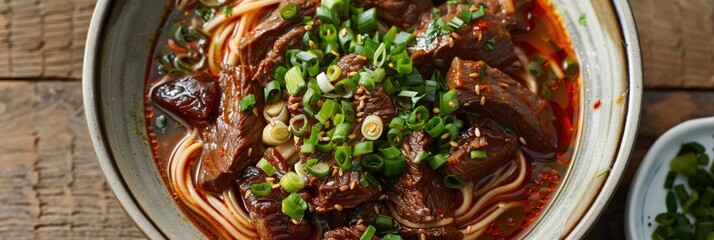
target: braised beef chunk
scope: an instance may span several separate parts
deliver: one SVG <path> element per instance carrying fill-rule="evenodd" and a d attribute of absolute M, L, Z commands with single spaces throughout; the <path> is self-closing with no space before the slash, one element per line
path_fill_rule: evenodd
<path fill-rule="evenodd" d="M 227 68 L 222 71 L 220 78 L 223 91 L 218 112 L 215 121 L 202 131 L 202 138 L 204 142 L 200 157 L 201 165 L 198 175 L 198 183 L 201 188 L 208 191 L 219 192 L 226 188 L 232 181 L 235 176 L 247 166 L 256 163 L 263 155 L 260 147 L 262 130 L 265 125 L 263 118 L 253 112 L 242 112 L 239 105 L 240 99 L 250 94 L 254 94 L 256 101 L 255 110 L 262 113 L 263 105 L 263 92 L 256 83 L 248 80 L 251 72 L 249 67 L 242 66 L 234 68 Z"/>
<path fill-rule="evenodd" d="M 317 233 L 314 223 L 308 217 L 304 217 L 299 224 L 294 224 L 291 218 L 282 212 L 282 200 L 290 194 L 279 188 L 273 190 L 266 196 L 257 196 L 254 194 L 248 194 L 248 198 L 243 198 L 246 207 L 250 214 L 250 218 L 258 233 L 260 239 L 314 239 Z M 257 168 L 252 166 L 244 170 L 236 182 L 242 196 L 246 196 L 252 184 L 264 183 L 267 175 Z"/>
<path fill-rule="evenodd" d="M 374 92 L 363 91 L 365 97 L 363 100 L 357 99 L 353 101 L 353 109 L 357 110 L 361 104 L 361 102 L 364 102 L 363 106 L 360 111 L 364 112 L 364 116 L 376 115 L 382 120 L 383 124 L 389 124 L 392 118 L 396 117 L 397 109 L 392 98 L 386 94 L 382 85 L 377 85 Z M 362 123 L 353 123 L 352 125 L 350 133 L 355 135 L 355 139 L 348 139 L 348 144 L 354 144 L 365 141 L 365 139 L 361 131 Z M 386 134 L 386 130 L 385 132 L 382 134 Z"/>
<path fill-rule="evenodd" d="M 514 157 L 517 150 L 517 137 L 506 133 L 497 123 L 492 120 L 472 115 L 469 118 L 469 123 L 471 127 L 461 134 L 457 140 L 458 146 L 451 147 L 449 157 L 446 165 L 440 169 L 443 173 L 453 173 L 463 180 L 473 181 L 477 181 L 491 174 L 503 166 Z M 484 151 L 487 157 L 482 159 L 472 159 L 470 155 L 471 151 Z"/>
<path fill-rule="evenodd" d="M 426 224 L 435 222 L 443 218 L 453 216 L 453 199 L 454 191 L 443 186 L 443 177 L 438 173 L 431 169 L 428 164 L 419 164 L 413 163 L 413 159 L 420 153 L 429 149 L 433 139 L 430 139 L 423 130 L 408 134 L 403 140 L 401 147 L 401 152 L 407 161 L 406 172 L 398 178 L 390 188 L 387 194 L 389 201 L 391 201 L 395 211 L 400 217 L 414 223 L 421 223 Z"/>
<path fill-rule="evenodd" d="M 341 174 L 331 175 L 319 180 L 308 186 L 314 195 L 311 201 L 317 213 L 322 213 L 341 208 L 345 209 L 354 207 L 361 203 L 376 200 L 381 195 L 381 191 L 380 187 L 372 185 L 366 186 L 362 185 L 360 181 L 364 172 L 348 170 Z M 334 158 L 330 157 L 331 163 L 329 160 L 327 165 L 335 166 Z"/>
<path fill-rule="evenodd" d="M 353 208 L 343 209 L 342 211 L 334 210 L 318 215 L 319 221 L 325 223 L 328 229 L 332 229 L 360 224 L 373 225 L 378 214 L 389 215 L 388 209 L 386 207 L 381 201 L 371 201 L 362 203 Z"/>
<path fill-rule="evenodd" d="M 355 1 L 366 8 L 370 8 L 375 7 L 379 18 L 385 22 L 389 26 L 395 26 L 402 30 L 408 30 L 420 22 L 420 18 L 423 13 L 431 10 L 432 4 L 431 0 L 359 0 Z"/>
<path fill-rule="evenodd" d="M 276 67 L 284 64 L 284 58 L 286 50 L 299 48 L 302 44 L 301 40 L 306 31 L 303 27 L 295 27 L 279 38 L 272 45 L 272 49 L 267 53 L 265 58 L 259 63 L 257 71 L 252 78 L 255 81 L 259 82 L 264 87 L 268 82 L 272 81 L 274 76 Z"/>
<path fill-rule="evenodd" d="M 274 49 L 273 45 L 280 39 L 284 37 L 287 33 L 296 28 L 301 24 L 304 16 L 312 16 L 320 1 L 316 0 L 283 0 L 278 7 L 274 9 L 265 19 L 261 19 L 259 25 L 254 28 L 250 33 L 241 40 L 240 50 L 241 56 L 245 57 L 245 63 L 249 65 L 257 65 L 261 60 L 265 59 L 269 52 Z M 280 10 L 289 2 L 295 3 L 297 8 L 296 15 L 288 21 L 280 16 Z"/>
<path fill-rule="evenodd" d="M 267 161 L 273 166 L 274 166 L 278 173 L 282 174 L 283 175 L 289 171 L 291 171 L 291 167 L 288 163 L 283 157 L 279 151 L 272 147 L 270 147 L 265 150 L 263 154 L 263 158 Z"/>
<path fill-rule="evenodd" d="M 355 74 L 364 68 L 369 66 L 370 62 L 365 56 L 360 55 L 356 53 L 351 53 L 340 58 L 340 59 L 336 64 L 342 71 L 340 79 L 349 78 L 350 73 L 354 72 Z"/>
<path fill-rule="evenodd" d="M 156 87 L 151 94 L 151 100 L 161 106 L 187 120 L 195 120 L 197 121 L 206 120 L 211 116 L 216 101 L 220 92 L 220 87 L 217 80 L 209 74 L 204 72 L 200 72 L 169 80 L 169 81 Z"/>
<path fill-rule="evenodd" d="M 338 228 L 325 232 L 323 239 L 328 240 L 360 240 L 362 236 L 367 228 L 367 226 L 363 225 L 353 225 L 355 226 L 343 227 Z M 380 239 L 375 235 L 369 239 L 375 240 Z"/>
<path fill-rule="evenodd" d="M 521 84 L 495 68 L 485 66 L 483 62 L 468 61 L 455 58 L 446 78 L 447 85 L 457 92 L 462 111 L 477 113 L 494 120 L 504 127 L 514 130 L 518 136 L 525 140 L 524 148 L 541 154 L 540 158 L 552 158 L 557 138 L 556 131 L 553 124 L 554 117 L 548 101 L 539 97 Z"/>
<path fill-rule="evenodd" d="M 485 10 L 485 16 L 472 20 L 456 29 L 444 30 L 433 19 L 432 13 L 424 13 L 421 25 L 413 32 L 416 37 L 415 44 L 408 48 L 414 62 L 415 67 L 424 75 L 430 75 L 433 70 L 438 69 L 444 72 L 449 68 L 449 63 L 456 57 L 473 60 L 482 60 L 491 65 L 500 68 L 508 66 L 516 60 L 513 43 L 507 27 L 501 23 L 503 19 L 492 12 Z M 453 18 L 459 16 L 462 10 L 477 11 L 479 4 L 443 4 L 439 7 L 441 14 L 441 19 L 446 23 L 450 22 Z M 498 1 L 485 1 L 484 5 L 490 9 L 489 5 L 498 5 Z"/>

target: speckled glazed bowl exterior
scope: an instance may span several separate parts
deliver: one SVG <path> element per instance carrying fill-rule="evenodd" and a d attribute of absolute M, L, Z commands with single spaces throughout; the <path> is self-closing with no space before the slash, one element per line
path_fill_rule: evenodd
<path fill-rule="evenodd" d="M 624 171 L 633 146 L 639 119 L 642 91 L 642 73 L 640 51 L 634 22 L 627 0 L 592 0 L 588 1 L 552 0 L 554 7 L 560 14 L 582 65 L 581 102 L 575 152 L 569 172 L 564 175 L 560 190 L 532 227 L 521 236 L 530 239 L 557 239 L 564 238 L 579 239 L 589 230 L 612 196 Z M 97 4 L 91 24 L 86 47 L 83 84 L 85 106 L 89 129 L 101 167 L 111 188 L 127 213 L 147 236 L 152 239 L 203 238 L 202 233 L 185 217 L 171 197 L 152 158 L 145 126 L 143 97 L 145 74 L 154 35 L 161 23 L 162 15 L 170 4 L 170 0 L 128 0 L 110 1 L 100 0 Z M 579 23 L 581 16 L 585 17 L 586 27 Z M 592 108 L 597 101 L 601 104 L 597 109 Z"/>

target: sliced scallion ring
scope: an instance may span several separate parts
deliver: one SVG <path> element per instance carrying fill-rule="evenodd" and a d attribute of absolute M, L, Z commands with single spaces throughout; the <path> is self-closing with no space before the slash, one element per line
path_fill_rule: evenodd
<path fill-rule="evenodd" d="M 316 177 L 321 178 L 326 177 L 329 173 L 330 168 L 328 164 L 322 162 L 318 163 L 318 160 L 313 158 L 314 159 L 309 159 L 306 163 L 306 169 L 309 174 L 311 174 Z"/>
<path fill-rule="evenodd" d="M 291 136 L 291 132 L 286 124 L 281 121 L 274 121 L 274 124 L 267 124 L 263 131 L 262 137 L 262 141 L 266 144 L 272 146 L 278 145 L 285 142 L 289 140 Z"/>
<path fill-rule="evenodd" d="M 384 126 L 382 121 L 380 117 L 376 115 L 370 115 L 366 117 L 365 118 L 362 125 L 361 130 L 362 133 L 365 138 L 371 140 L 375 140 L 379 138 L 382 134 Z"/>

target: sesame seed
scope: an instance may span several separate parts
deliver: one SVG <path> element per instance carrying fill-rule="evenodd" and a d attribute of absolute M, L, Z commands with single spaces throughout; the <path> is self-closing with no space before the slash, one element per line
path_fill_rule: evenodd
<path fill-rule="evenodd" d="M 252 152 L 252 147 L 248 149 L 248 156 L 251 156 Z"/>
<path fill-rule="evenodd" d="M 478 9 L 475 5 L 471 5 L 471 8 L 470 6 L 469 11 L 474 12 L 478 10 Z"/>
<path fill-rule="evenodd" d="M 326 187 L 327 186 L 329 187 L 334 186 L 335 182 L 334 181 L 330 181 L 326 183 Z"/>
<path fill-rule="evenodd" d="M 357 225 L 361 225 L 363 223 L 363 219 L 359 219 L 356 224 Z"/>
<path fill-rule="evenodd" d="M 348 74 L 348 78 L 349 76 L 350 78 L 356 75 L 358 73 L 356 72 L 352 71 L 354 72 L 349 72 Z"/>
<path fill-rule="evenodd" d="M 359 97 L 359 100 L 363 101 L 368 97 L 365 95 L 363 95 Z"/>
<path fill-rule="evenodd" d="M 333 177 L 337 175 L 338 171 L 338 169 L 336 168 L 334 168 L 331 174 L 332 177 L 333 175 Z"/>
<path fill-rule="evenodd" d="M 368 59 L 364 56 L 362 55 L 357 55 L 357 57 L 358 59 L 363 61 Z"/>
<path fill-rule="evenodd" d="M 340 204 L 336 204 L 334 205 L 335 209 L 339 210 L 337 211 L 342 211 L 343 210 L 343 206 L 339 205 Z"/>
<path fill-rule="evenodd" d="M 258 116 L 258 112 L 257 108 L 253 108 L 253 114 L 256 116 Z"/>
<path fill-rule="evenodd" d="M 455 108 L 456 106 L 457 105 L 453 102 L 449 102 L 449 106 L 452 108 Z"/>
<path fill-rule="evenodd" d="M 271 177 L 266 177 L 265 179 L 266 181 L 271 183 L 275 181 L 275 178 Z"/>
<path fill-rule="evenodd" d="M 480 85 L 476 84 L 474 88 L 477 95 L 480 95 L 480 91 L 481 93 L 480 89 Z"/>
<path fill-rule="evenodd" d="M 360 103 L 359 103 L 357 108 L 359 112 L 360 111 L 365 107 L 365 102 L 364 100 L 360 100 Z"/>
<path fill-rule="evenodd" d="M 371 125 L 369 131 L 367 132 L 372 133 L 374 133 L 377 128 L 377 126 L 375 125 Z"/>
<path fill-rule="evenodd" d="M 346 186 L 341 186 L 339 189 L 340 191 L 344 191 L 349 190 L 349 186 L 345 185 Z"/>
<path fill-rule="evenodd" d="M 476 78 L 480 75 L 476 72 L 472 73 L 471 74 L 470 72 L 469 77 L 474 78 Z"/>
<path fill-rule="evenodd" d="M 309 41 L 309 45 L 311 48 L 315 48 L 316 47 L 316 43 L 312 40 Z"/>
<path fill-rule="evenodd" d="M 337 51 L 333 50 L 331 52 L 334 56 L 339 57 L 340 57 L 340 55 Z"/>
<path fill-rule="evenodd" d="M 449 38 L 449 40 L 448 44 L 451 49 L 454 45 L 454 41 L 453 38 Z"/>
<path fill-rule="evenodd" d="M 356 94 L 358 94 L 358 95 L 363 93 L 364 91 L 364 89 L 363 88 L 359 88 L 356 90 Z"/>
<path fill-rule="evenodd" d="M 355 115 L 358 117 L 361 117 L 365 115 L 365 113 L 363 112 L 359 112 Z"/>
<path fill-rule="evenodd" d="M 479 128 L 475 128 L 474 131 L 476 137 L 480 137 L 481 135 L 480 129 Z"/>
<path fill-rule="evenodd" d="M 353 181 L 350 185 L 350 190 L 353 190 L 355 187 L 357 182 L 355 181 Z"/>
<path fill-rule="evenodd" d="M 470 107 L 470 103 L 468 102 L 464 103 L 463 105 L 468 107 L 469 105 Z"/>
<path fill-rule="evenodd" d="M 290 107 L 292 110 L 296 110 L 299 106 L 299 103 L 295 103 L 290 106 Z"/>
<path fill-rule="evenodd" d="M 292 223 L 296 225 L 297 225 L 301 222 L 296 221 L 298 220 L 292 219 Z"/>
<path fill-rule="evenodd" d="M 480 101 L 480 105 L 485 105 L 486 101 L 485 96 L 482 96 L 482 97 Z"/>
<path fill-rule="evenodd" d="M 351 139 L 355 139 L 356 137 L 356 135 L 355 134 L 352 134 L 348 135 L 348 138 Z"/>
<path fill-rule="evenodd" d="M 343 172 L 344 173 L 342 169 L 343 168 L 339 168 L 338 173 L 339 176 L 343 176 Z"/>
<path fill-rule="evenodd" d="M 450 141 L 450 145 L 453 147 L 457 147 L 458 145 L 458 143 L 454 141 Z"/>
<path fill-rule="evenodd" d="M 348 30 L 346 29 L 348 28 L 343 28 L 340 33 L 340 34 L 342 37 L 346 36 Z"/>
<path fill-rule="evenodd" d="M 379 199 L 379 200 L 383 200 L 387 198 L 387 195 L 383 194 L 382 194 Z"/>
<path fill-rule="evenodd" d="M 326 31 L 326 36 L 327 36 L 331 35 L 331 31 L 332 30 L 328 29 Z"/>
<path fill-rule="evenodd" d="M 324 137 L 320 139 L 322 140 L 320 141 L 327 142 L 331 140 L 330 137 Z"/>
<path fill-rule="evenodd" d="M 378 207 L 376 206 L 374 206 L 374 209 L 375 213 L 379 214 L 380 212 Z"/>
<path fill-rule="evenodd" d="M 247 199 L 252 195 L 252 190 L 249 189 L 245 194 L 244 198 Z"/>
<path fill-rule="evenodd" d="M 500 86 L 505 88 L 510 86 L 509 85 L 509 84 L 501 82 L 502 83 L 499 83 Z"/>
<path fill-rule="evenodd" d="M 304 29 L 307 31 L 311 31 L 312 30 L 312 26 L 310 25 L 305 25 Z"/>
<path fill-rule="evenodd" d="M 523 145 L 527 145 L 526 141 L 523 137 L 519 137 L 519 142 Z"/>
<path fill-rule="evenodd" d="M 481 40 L 483 36 L 482 31 L 478 30 L 477 35 L 477 40 L 480 41 L 481 41 Z"/>
<path fill-rule="evenodd" d="M 272 118 L 269 119 L 270 121 L 271 128 L 272 127 L 276 126 L 274 125 L 276 124 L 274 119 Z"/>
<path fill-rule="evenodd" d="M 458 33 L 454 32 L 452 32 L 451 36 L 458 40 L 462 39 L 461 38 L 461 37 Z"/>
<path fill-rule="evenodd" d="M 421 233 L 420 236 L 420 240 L 426 240 L 426 235 L 423 233 Z"/>
<path fill-rule="evenodd" d="M 271 187 L 272 189 L 276 189 L 280 187 L 280 184 L 276 183 L 277 184 L 273 184 Z"/>
<path fill-rule="evenodd" d="M 388 65 L 390 68 L 394 68 L 394 64 L 390 62 Z"/>
<path fill-rule="evenodd" d="M 437 114 L 440 113 L 440 109 L 438 108 L 434 108 L 432 109 L 433 113 Z"/>
<path fill-rule="evenodd" d="M 449 138 L 451 134 L 449 133 L 451 132 L 447 132 L 441 136 L 441 139 L 445 139 Z"/>
<path fill-rule="evenodd" d="M 362 122 L 363 118 L 357 118 L 356 121 L 357 122 L 359 123 Z"/>

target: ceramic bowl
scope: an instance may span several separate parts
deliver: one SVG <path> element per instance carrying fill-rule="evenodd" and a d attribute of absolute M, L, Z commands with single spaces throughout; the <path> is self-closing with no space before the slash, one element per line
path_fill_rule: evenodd
<path fill-rule="evenodd" d="M 524 238 L 539 239 L 581 238 L 589 230 L 612 196 L 624 171 L 632 149 L 639 119 L 642 90 L 641 59 L 635 25 L 628 3 L 624 0 L 595 0 L 587 1 L 553 0 L 554 7 L 560 14 L 582 65 L 581 104 L 578 118 L 576 146 L 570 169 L 564 176 L 560 190 L 529 230 L 524 233 Z M 171 197 L 152 158 L 145 126 L 143 97 L 146 69 L 154 35 L 160 24 L 164 13 L 171 0 L 129 0 L 111 1 L 99 0 L 92 19 L 86 47 L 83 79 L 84 101 L 89 128 L 100 165 L 112 190 L 128 214 L 148 238 L 204 238 L 203 234 L 185 217 Z M 584 25 L 579 22 L 584 17 Z"/>

